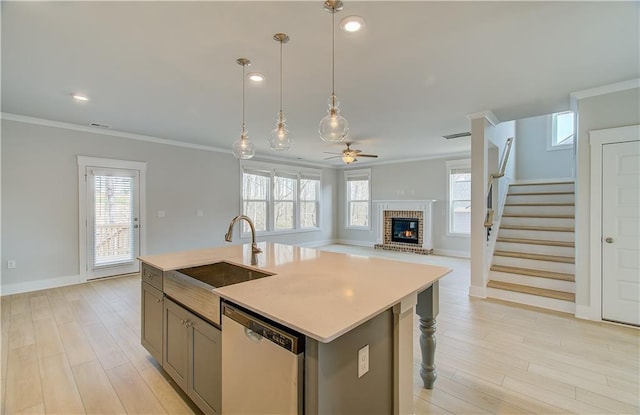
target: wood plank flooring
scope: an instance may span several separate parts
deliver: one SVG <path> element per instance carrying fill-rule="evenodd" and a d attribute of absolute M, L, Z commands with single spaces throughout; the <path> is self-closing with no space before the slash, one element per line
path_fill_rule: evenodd
<path fill-rule="evenodd" d="M 582 414 L 639 413 L 640 331 L 634 328 L 579 320 L 570 315 L 492 300 L 468 298 L 469 262 L 463 259 L 400 253 L 331 244 L 321 249 L 453 267 L 454 271 L 441 281 L 436 360 L 438 378 L 433 390 L 422 389 L 418 374 L 420 355 L 417 335 L 414 347 L 414 385 L 416 414 L 554 414 L 577 413 Z M 128 276 L 61 288 L 1 297 L 0 341 L 1 408 L 2 414 L 121 414 L 191 414 L 200 412 L 184 396 L 140 344 L 140 276 Z"/>

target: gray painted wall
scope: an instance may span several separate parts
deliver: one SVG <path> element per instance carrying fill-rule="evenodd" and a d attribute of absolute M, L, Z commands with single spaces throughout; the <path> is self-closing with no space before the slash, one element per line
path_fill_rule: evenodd
<path fill-rule="evenodd" d="M 516 122 L 517 145 L 519 149 L 516 153 L 516 180 L 548 179 L 567 178 L 573 177 L 574 157 L 573 148 L 547 151 L 547 140 L 550 133 L 549 127 L 551 115 L 546 115 L 518 120 Z"/>
<path fill-rule="evenodd" d="M 592 236 L 590 226 L 590 196 L 591 184 L 590 177 L 591 173 L 589 131 L 640 124 L 640 89 L 636 88 L 578 100 L 578 137 L 577 150 L 576 191 L 576 306 L 589 306 L 590 286 L 590 257 L 589 248 L 590 238 L 601 236 L 597 233 Z"/>
<path fill-rule="evenodd" d="M 355 230 L 345 229 L 345 198 L 344 175 L 341 171 L 338 175 L 339 205 L 338 216 L 338 238 L 342 241 L 371 246 L 375 245 L 375 221 L 378 221 L 375 200 L 435 200 L 433 207 L 433 232 L 434 252 L 439 253 L 469 256 L 469 237 L 446 236 L 446 189 L 447 183 L 445 162 L 449 159 L 442 159 L 424 160 L 371 166 L 372 194 L 373 203 L 372 210 L 373 225 L 371 230 Z M 471 156 L 462 156 L 450 159 L 463 159 Z M 365 164 L 357 168 L 366 168 Z"/>
<path fill-rule="evenodd" d="M 77 155 L 147 162 L 146 203 L 146 237 L 148 254 L 223 245 L 225 232 L 231 218 L 240 212 L 240 173 L 238 161 L 230 154 L 174 146 L 60 128 L 3 120 L 2 129 L 2 286 L 74 276 L 79 275 L 78 215 L 78 176 Z M 336 208 L 336 170 L 323 168 L 323 199 L 322 231 L 289 234 L 257 239 L 296 244 L 319 243 L 335 239 L 333 213 Z M 7 259 L 15 259 L 17 268 L 6 269 Z M 166 211 L 166 217 L 158 218 L 158 210 Z M 196 209 L 204 210 L 202 218 L 196 215 Z M 241 239 L 236 236 L 233 243 L 240 243 Z"/>

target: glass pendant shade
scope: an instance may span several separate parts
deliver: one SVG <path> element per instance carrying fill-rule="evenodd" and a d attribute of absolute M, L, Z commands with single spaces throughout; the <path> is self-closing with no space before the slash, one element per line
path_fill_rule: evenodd
<path fill-rule="evenodd" d="M 292 146 L 293 142 L 293 135 L 286 127 L 286 118 L 284 113 L 280 110 L 278 120 L 275 128 L 271 132 L 268 139 L 269 144 L 272 150 L 281 151 L 286 151 Z"/>
<path fill-rule="evenodd" d="M 232 154 L 238 159 L 242 159 L 244 160 L 253 158 L 255 154 L 255 145 L 249 141 L 248 133 L 245 124 L 245 72 L 246 66 L 250 66 L 251 64 L 250 60 L 243 58 L 239 58 L 235 62 L 243 67 L 242 84 L 242 132 L 240 138 L 233 143 L 232 150 Z"/>
<path fill-rule="evenodd" d="M 255 154 L 255 148 L 254 144 L 249 141 L 247 131 L 243 131 L 240 138 L 233 143 L 232 152 L 235 157 L 239 159 L 251 159 Z"/>
<path fill-rule="evenodd" d="M 326 116 L 320 120 L 318 131 L 322 140 L 327 142 L 336 143 L 343 142 L 347 137 L 349 133 L 349 124 L 345 118 L 340 114 L 339 102 L 335 94 L 335 13 L 342 10 L 343 5 L 341 0 L 326 0 L 324 3 L 324 10 L 332 14 L 332 92 L 329 98 L 329 108 Z"/>
<path fill-rule="evenodd" d="M 279 42 L 280 46 L 280 108 L 278 114 L 278 119 L 274 128 L 269 135 L 268 140 L 271 149 L 277 151 L 285 151 L 290 149 L 293 143 L 293 134 L 289 132 L 286 126 L 286 117 L 283 111 L 282 99 L 283 93 L 282 71 L 283 49 L 283 45 L 289 41 L 289 36 L 283 33 L 277 33 L 272 37 L 275 41 Z"/>
<path fill-rule="evenodd" d="M 318 129 L 321 139 L 327 142 L 343 142 L 347 137 L 349 133 L 349 124 L 347 120 L 340 115 L 339 103 L 335 95 L 333 93 L 329 98 L 329 108 L 325 117 L 320 122 Z"/>

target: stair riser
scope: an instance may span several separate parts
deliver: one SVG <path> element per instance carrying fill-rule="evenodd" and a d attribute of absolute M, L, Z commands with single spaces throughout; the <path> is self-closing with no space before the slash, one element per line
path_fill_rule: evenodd
<path fill-rule="evenodd" d="M 499 231 L 499 236 L 506 238 L 534 239 L 538 240 L 561 241 L 565 241 L 574 242 L 575 237 L 573 232 L 565 232 L 543 231 L 537 231 L 514 229 L 507 229 L 501 228 Z"/>
<path fill-rule="evenodd" d="M 548 261 L 544 261 L 521 258 L 510 257 L 506 257 L 494 255 L 492 265 L 498 265 L 546 271 L 564 273 L 573 275 L 575 272 L 575 265 L 572 264 Z"/>
<path fill-rule="evenodd" d="M 503 216 L 501 220 L 502 225 L 538 226 L 557 227 L 569 227 L 574 228 L 575 224 L 575 219 L 563 218 L 546 218 L 524 217 L 505 217 Z"/>
<path fill-rule="evenodd" d="M 506 203 L 574 203 L 574 194 L 541 195 L 517 195 L 509 194 L 506 199 Z"/>
<path fill-rule="evenodd" d="M 498 281 L 516 284 L 532 287 L 548 289 L 558 291 L 575 293 L 575 283 L 566 281 L 527 276 L 519 274 L 505 273 L 504 272 L 490 271 L 489 276 L 489 280 Z"/>
<path fill-rule="evenodd" d="M 574 206 L 509 206 L 505 205 L 503 210 L 503 214 L 518 214 L 557 215 L 575 215 L 575 210 Z"/>
<path fill-rule="evenodd" d="M 512 302 L 534 306 L 542 308 L 574 314 L 575 314 L 575 303 L 567 301 L 559 300 L 527 294 L 491 288 L 487 288 L 487 298 L 494 298 Z"/>
<path fill-rule="evenodd" d="M 519 243 L 497 242 L 495 250 L 529 253 L 537 254 L 561 256 L 573 257 L 575 254 L 575 249 L 571 247 L 562 247 L 545 245 L 525 244 Z"/>
<path fill-rule="evenodd" d="M 565 184 L 550 184 L 528 185 L 524 186 L 512 185 L 509 188 L 509 193 L 520 193 L 543 192 L 574 192 L 574 184 L 570 183 Z"/>

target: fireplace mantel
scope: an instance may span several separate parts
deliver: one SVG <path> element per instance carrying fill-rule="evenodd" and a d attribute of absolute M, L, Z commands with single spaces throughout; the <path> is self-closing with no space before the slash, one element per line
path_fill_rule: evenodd
<path fill-rule="evenodd" d="M 377 216 L 376 243 L 375 247 L 385 249 L 393 248 L 395 250 L 417 252 L 416 249 L 409 246 L 403 246 L 406 244 L 391 244 L 385 243 L 385 211 L 414 211 L 422 213 L 423 228 L 421 237 L 422 245 L 412 245 L 418 248 L 419 253 L 433 253 L 433 239 L 432 208 L 435 200 L 406 200 L 402 201 L 396 200 L 381 200 L 375 202 L 377 206 Z"/>

